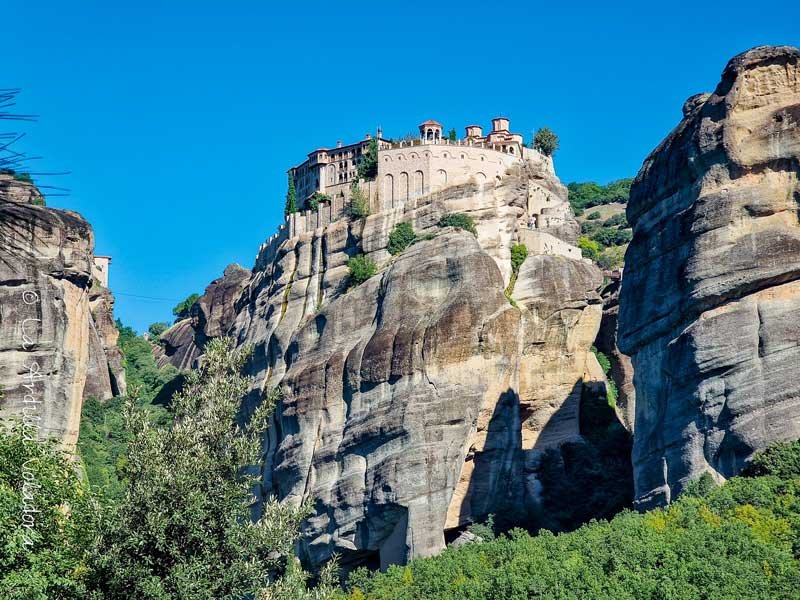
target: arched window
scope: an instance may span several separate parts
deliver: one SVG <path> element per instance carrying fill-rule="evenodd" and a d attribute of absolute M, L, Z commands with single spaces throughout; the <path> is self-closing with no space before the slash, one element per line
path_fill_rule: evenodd
<path fill-rule="evenodd" d="M 399 176 L 398 188 L 397 190 L 398 198 L 403 201 L 408 200 L 409 196 L 409 174 L 406 172 L 401 172 Z"/>
<path fill-rule="evenodd" d="M 439 169 L 437 172 L 437 176 L 438 184 L 441 186 L 445 186 L 447 183 L 447 173 L 444 169 Z"/>
<path fill-rule="evenodd" d="M 422 171 L 418 170 L 414 172 L 414 194 L 418 196 L 424 194 L 424 175 Z"/>
<path fill-rule="evenodd" d="M 389 202 L 389 207 L 394 207 L 395 194 L 394 189 L 394 179 L 392 174 L 386 174 L 384 178 L 384 196 L 385 202 Z"/>

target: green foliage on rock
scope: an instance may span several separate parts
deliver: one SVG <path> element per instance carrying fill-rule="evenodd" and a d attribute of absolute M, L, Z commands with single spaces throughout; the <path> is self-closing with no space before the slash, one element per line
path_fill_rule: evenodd
<path fill-rule="evenodd" d="M 298 212 L 295 180 L 291 170 L 288 175 L 287 189 L 284 212 L 285 216 Z"/>
<path fill-rule="evenodd" d="M 363 254 L 352 257 L 348 260 L 347 264 L 350 274 L 350 281 L 353 286 L 359 285 L 373 276 L 377 273 L 377 266 L 369 256 Z"/>
<path fill-rule="evenodd" d="M 91 545 L 95 537 L 99 515 L 99 504 L 78 477 L 75 467 L 56 442 L 36 439 L 36 431 L 18 422 L 0 421 L 0 598 L 7 600 L 77 600 L 89 597 L 86 582 Z"/>
<path fill-rule="evenodd" d="M 35 206 L 46 206 L 46 201 L 44 196 L 37 196 L 32 199 L 30 203 L 31 204 Z"/>
<path fill-rule="evenodd" d="M 511 253 L 511 258 L 512 270 L 514 273 L 518 273 L 521 266 L 528 256 L 528 250 L 525 244 L 519 243 L 512 244 Z"/>
<path fill-rule="evenodd" d="M 192 293 L 185 299 L 176 305 L 172 310 L 173 315 L 179 318 L 184 318 L 188 316 L 191 308 L 194 304 L 200 297 L 198 293 Z"/>
<path fill-rule="evenodd" d="M 307 208 L 312 211 L 316 211 L 319 209 L 320 205 L 330 201 L 329 197 L 325 194 L 318 192 L 314 192 L 309 199 Z"/>
<path fill-rule="evenodd" d="M 719 487 L 713 487 L 706 477 L 702 485 L 692 486 L 671 505 L 642 514 L 625 510 L 610 521 L 594 521 L 568 534 L 555 535 L 544 530 L 534 537 L 519 528 L 488 542 L 468 544 L 455 549 L 448 549 L 436 557 L 415 560 L 405 567 L 391 567 L 383 574 L 354 573 L 342 598 L 349 600 L 457 600 L 558 599 L 603 600 L 607 599 L 650 600 L 705 598 L 735 598 L 739 600 L 796 599 L 800 572 L 800 477 L 791 465 L 800 463 L 800 443 L 776 452 L 780 459 L 770 460 L 759 478 L 736 477 Z"/>
<path fill-rule="evenodd" d="M 401 252 L 416 241 L 417 237 L 410 223 L 402 222 L 395 225 L 389 235 L 387 249 L 390 254 L 395 255 Z"/>
<path fill-rule="evenodd" d="M 378 170 L 378 142 L 376 138 L 372 138 L 367 146 L 367 150 L 357 168 L 357 179 L 372 180 L 377 176 Z"/>
<path fill-rule="evenodd" d="M 351 196 L 349 209 L 349 213 L 352 218 L 358 219 L 367 217 L 370 213 L 369 204 L 369 200 L 366 193 L 356 183 L 351 188 Z"/>
<path fill-rule="evenodd" d="M 629 226 L 625 213 L 619 213 L 610 217 L 603 222 L 603 227 L 611 227 L 628 228 Z"/>
<path fill-rule="evenodd" d="M 601 227 L 590 234 L 591 239 L 595 241 L 604 247 L 608 247 L 618 245 L 623 245 L 629 243 L 632 238 L 632 233 L 630 229 L 621 229 L 615 228 Z"/>
<path fill-rule="evenodd" d="M 601 218 L 601 215 L 599 211 L 594 211 L 590 213 L 585 217 L 589 220 L 597 220 Z"/>
<path fill-rule="evenodd" d="M 32 176 L 26 172 L 15 172 L 13 175 L 14 180 L 15 180 L 31 184 L 35 183 L 34 182 Z"/>
<path fill-rule="evenodd" d="M 165 331 L 169 328 L 169 324 L 165 322 L 156 322 L 149 325 L 148 330 L 149 335 L 156 339 Z"/>
<path fill-rule="evenodd" d="M 557 135 L 548 127 L 542 127 L 535 132 L 532 144 L 533 148 L 546 156 L 553 156 L 555 152 L 559 149 L 559 140 Z"/>
<path fill-rule="evenodd" d="M 465 230 L 471 233 L 477 237 L 477 232 L 474 220 L 471 216 L 461 213 L 450 213 L 444 215 L 439 219 L 438 224 L 439 227 L 453 227 L 457 229 Z"/>

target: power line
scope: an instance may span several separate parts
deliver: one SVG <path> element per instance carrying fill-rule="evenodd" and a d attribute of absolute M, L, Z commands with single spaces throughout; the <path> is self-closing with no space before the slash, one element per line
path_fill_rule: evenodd
<path fill-rule="evenodd" d="M 182 299 L 151 297 L 145 296 L 115 291 L 112 290 L 113 295 L 118 296 L 116 295 L 125 296 L 141 299 L 155 301 L 174 302 L 180 302 Z"/>

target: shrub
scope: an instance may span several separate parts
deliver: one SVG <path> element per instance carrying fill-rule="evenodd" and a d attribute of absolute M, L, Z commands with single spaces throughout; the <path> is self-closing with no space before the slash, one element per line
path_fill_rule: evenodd
<path fill-rule="evenodd" d="M 368 255 L 359 255 L 349 259 L 347 264 L 350 274 L 350 280 L 353 285 L 359 285 L 373 276 L 377 273 L 377 267 L 373 260 Z"/>
<path fill-rule="evenodd" d="M 625 253 L 623 248 L 619 246 L 613 246 L 603 250 L 597 260 L 598 265 L 602 268 L 610 270 L 623 266 Z"/>
<path fill-rule="evenodd" d="M 457 141 L 457 134 L 456 129 L 452 128 L 449 131 L 448 135 L 448 139 L 451 141 Z"/>
<path fill-rule="evenodd" d="M 585 221 L 581 223 L 581 234 L 587 234 L 592 233 L 598 230 L 602 225 L 597 221 Z"/>
<path fill-rule="evenodd" d="M 31 200 L 30 204 L 36 206 L 46 206 L 46 201 L 44 196 L 36 196 Z"/>
<path fill-rule="evenodd" d="M 389 236 L 387 249 L 390 254 L 395 255 L 401 252 L 413 243 L 416 239 L 416 235 L 410 223 L 403 222 L 395 225 Z"/>
<path fill-rule="evenodd" d="M 559 149 L 559 141 L 557 135 L 552 130 L 547 127 L 542 127 L 535 133 L 533 140 L 532 147 L 546 156 L 552 156 Z"/>
<path fill-rule="evenodd" d="M 594 211 L 590 213 L 585 217 L 589 220 L 597 220 L 601 218 L 601 215 L 599 211 Z"/>
<path fill-rule="evenodd" d="M 200 296 L 196 293 L 192 293 L 184 300 L 176 305 L 172 310 L 173 315 L 179 318 L 184 318 L 188 316 L 190 311 L 191 307 L 196 303 Z"/>
<path fill-rule="evenodd" d="M 578 246 L 582 251 L 584 256 L 593 260 L 597 260 L 601 251 L 601 247 L 599 243 L 582 235 L 578 241 Z"/>
<path fill-rule="evenodd" d="M 613 181 L 606 185 L 602 186 L 594 182 L 573 182 L 568 184 L 569 200 L 570 204 L 574 210 L 587 208 L 616 202 L 623 203 L 627 202 L 630 194 L 630 190 L 633 179 L 629 178 Z"/>
<path fill-rule="evenodd" d="M 320 205 L 330 201 L 329 197 L 325 194 L 319 192 L 315 192 L 309 199 L 307 208 L 312 211 L 317 211 Z"/>
<path fill-rule="evenodd" d="M 628 228 L 629 225 L 627 221 L 625 213 L 618 213 L 605 220 L 603 223 L 603 227 L 613 227 Z"/>
<path fill-rule="evenodd" d="M 367 217 L 370 213 L 368 199 L 366 193 L 356 184 L 354 184 L 351 189 L 351 197 L 349 211 L 351 217 L 358 219 Z"/>
<path fill-rule="evenodd" d="M 517 243 L 512 246 L 511 251 L 512 272 L 518 273 L 521 266 L 528 256 L 528 250 L 525 244 Z"/>
<path fill-rule="evenodd" d="M 591 233 L 590 238 L 604 247 L 623 245 L 631 241 L 632 235 L 631 230 L 605 227 L 600 227 Z"/>
<path fill-rule="evenodd" d="M 471 216 L 461 213 L 451 213 L 443 215 L 439 220 L 437 225 L 440 227 L 453 227 L 457 229 L 465 230 L 471 233 L 477 237 L 477 232 L 474 220 Z"/>

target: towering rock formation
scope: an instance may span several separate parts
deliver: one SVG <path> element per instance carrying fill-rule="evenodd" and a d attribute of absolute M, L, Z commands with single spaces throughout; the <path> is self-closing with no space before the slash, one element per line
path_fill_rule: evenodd
<path fill-rule="evenodd" d="M 159 367 L 170 364 L 180 370 L 190 369 L 198 357 L 202 355 L 204 346 L 209 339 L 229 334 L 236 315 L 235 302 L 240 296 L 244 286 L 251 274 L 249 270 L 237 264 L 230 264 L 225 270 L 222 277 L 209 284 L 204 293 L 192 306 L 187 317 L 177 321 L 159 337 L 163 344 L 163 353 L 159 352 L 157 363 Z"/>
<path fill-rule="evenodd" d="M 441 551 L 447 536 L 494 511 L 534 524 L 547 521 L 541 510 L 549 493 L 540 476 L 545 458 L 569 443 L 582 444 L 581 403 L 604 393 L 604 375 L 590 349 L 602 318 L 601 273 L 591 263 L 568 256 L 577 227 L 566 203 L 566 191 L 553 173 L 551 161 L 511 168 L 499 182 L 483 186 L 473 183 L 451 186 L 357 221 L 344 219 L 262 248 L 251 277 L 244 284 L 231 334 L 255 350 L 249 368 L 255 384 L 245 406 L 251 408 L 276 386 L 284 392 L 264 449 L 263 493 L 294 503 L 313 498 L 316 512 L 306 523 L 303 553 L 315 566 L 339 552 L 345 563 L 387 564 Z M 542 246 L 562 253 L 532 253 L 522 265 L 510 303 L 503 293 L 511 277 L 510 247 L 518 240 L 547 240 Z M 527 230 L 529 205 L 536 200 L 562 206 L 549 233 Z M 421 240 L 394 258 L 386 250 L 390 231 L 397 222 L 411 223 Z M 352 289 L 346 260 L 365 252 L 379 266 L 378 275 Z M 445 213 L 465 213 L 475 218 L 477 235 L 436 225 Z"/>
<path fill-rule="evenodd" d="M 796 317 L 800 308 L 800 186 L 800 50 L 789 47 L 760 47 L 739 55 L 729 62 L 714 93 L 694 96 L 685 103 L 683 120 L 646 160 L 634 183 L 627 211 L 635 236 L 628 250 L 621 300 L 619 347 L 633 358 L 636 392 L 635 445 L 633 455 L 637 501 L 644 507 L 670 500 L 691 479 L 706 471 L 721 479 L 735 474 L 755 451 L 774 441 L 800 437 L 800 326 Z"/>
<path fill-rule="evenodd" d="M 92 278 L 94 233 L 88 223 L 77 213 L 37 206 L 40 195 L 34 186 L 0 174 L 0 330 L 0 416 L 24 419 L 31 435 L 52 436 L 62 440 L 66 448 L 73 449 L 76 443 L 83 399 L 89 395 L 104 399 L 125 389 L 120 353 L 115 345 L 117 333 L 112 316 L 113 297 Z"/>

